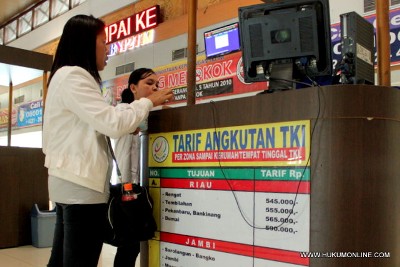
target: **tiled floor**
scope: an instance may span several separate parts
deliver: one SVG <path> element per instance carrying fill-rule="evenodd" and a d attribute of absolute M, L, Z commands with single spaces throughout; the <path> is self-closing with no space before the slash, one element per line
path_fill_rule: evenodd
<path fill-rule="evenodd" d="M 23 246 L 21 247 L 5 249 L 0 249 L 0 267 L 46 267 L 50 254 L 51 248 L 38 248 L 31 246 Z M 112 267 L 116 249 L 117 248 L 104 244 L 102 253 L 99 262 L 98 267 Z M 138 256 L 136 263 L 136 267 L 139 267 L 140 260 Z"/>

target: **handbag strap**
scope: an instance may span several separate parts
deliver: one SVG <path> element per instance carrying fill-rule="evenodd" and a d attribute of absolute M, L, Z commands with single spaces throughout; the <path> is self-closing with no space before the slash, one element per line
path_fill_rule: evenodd
<path fill-rule="evenodd" d="M 118 165 L 115 154 L 114 153 L 111 143 L 110 137 L 108 136 L 106 136 L 106 138 L 109 150 L 115 163 L 117 172 L 118 178 L 122 184 L 122 182 L 121 173 L 119 168 Z"/>

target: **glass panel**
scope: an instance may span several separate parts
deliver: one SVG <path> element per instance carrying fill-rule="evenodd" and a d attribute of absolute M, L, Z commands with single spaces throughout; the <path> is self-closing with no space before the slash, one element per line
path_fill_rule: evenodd
<path fill-rule="evenodd" d="M 73 8 L 87 1 L 85 0 L 71 0 L 72 8 Z"/>
<path fill-rule="evenodd" d="M 13 108 L 11 124 L 11 146 L 28 147 L 42 147 L 42 119 L 43 113 L 42 102 L 43 80 L 43 76 L 13 86 Z M 9 97 L 8 90 L 8 86 L 0 86 L 0 146 L 7 146 L 8 114 L 8 101 Z M 39 71 L 37 70 L 29 69 L 33 71 Z"/>
<path fill-rule="evenodd" d="M 391 0 L 391 4 L 392 6 L 400 4 L 400 0 Z"/>
<path fill-rule="evenodd" d="M 49 11 L 49 1 L 46 1 L 34 9 L 34 28 L 43 24 L 49 21 L 50 16 Z"/>
<path fill-rule="evenodd" d="M 13 21 L 7 25 L 5 27 L 5 36 L 4 43 L 6 43 L 6 44 L 16 39 L 17 27 L 17 20 Z"/>
<path fill-rule="evenodd" d="M 52 6 L 51 14 L 51 18 L 54 18 L 68 11 L 69 9 L 69 0 L 51 0 Z"/>
<path fill-rule="evenodd" d="M 375 0 L 364 0 L 364 12 L 366 13 L 372 11 L 376 10 L 375 9 Z"/>
<path fill-rule="evenodd" d="M 37 27 L 47 22 L 49 22 L 50 18 L 54 18 L 60 15 L 65 13 L 70 10 L 70 4 L 72 9 L 73 8 L 87 1 L 86 0 L 47 0 L 24 15 L 18 19 L 19 26 L 17 30 L 17 19 L 4 27 L 0 29 L 0 45 L 6 44 L 16 39 L 20 36 L 31 31 Z M 52 5 L 51 16 L 50 14 L 50 1 L 51 1 Z"/>
<path fill-rule="evenodd" d="M 9 87 L 7 86 L 0 86 L 0 93 L 1 91 L 0 98 L 0 146 L 7 146 L 8 130 L 8 108 L 9 102 L 8 95 Z M 16 113 L 15 110 L 12 114 L 12 125 L 16 125 Z"/>
<path fill-rule="evenodd" d="M 31 11 L 29 12 L 28 12 L 24 15 L 19 18 L 18 31 L 18 36 L 20 36 L 26 33 L 31 31 L 32 29 L 31 24 L 32 26 L 32 11 Z"/>
<path fill-rule="evenodd" d="M 40 128 L 35 130 L 36 131 L 31 131 L 23 133 L 16 133 L 12 134 L 11 141 L 11 146 L 25 147 L 40 148 L 42 147 L 42 134 L 41 127 L 37 127 Z M 19 132 L 17 131 L 12 131 L 15 132 Z"/>
<path fill-rule="evenodd" d="M 4 30 L 2 27 L 0 30 L 0 45 L 4 45 L 3 34 L 4 34 Z"/>

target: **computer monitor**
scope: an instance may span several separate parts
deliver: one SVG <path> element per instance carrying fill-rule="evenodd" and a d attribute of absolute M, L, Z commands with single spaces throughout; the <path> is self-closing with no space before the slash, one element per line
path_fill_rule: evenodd
<path fill-rule="evenodd" d="M 216 57 L 238 51 L 240 50 L 239 29 L 239 24 L 240 23 L 236 22 L 231 24 L 211 30 L 204 32 L 204 38 L 205 50 L 206 58 L 211 58 Z"/>
<path fill-rule="evenodd" d="M 331 76 L 332 72 L 331 38 L 330 29 L 329 0 L 265 0 L 266 3 L 239 8 L 239 24 L 244 76 L 245 82 L 253 82 L 270 81 L 270 87 L 277 89 L 288 89 L 293 88 L 293 83 L 284 80 L 300 80 L 322 76 Z"/>

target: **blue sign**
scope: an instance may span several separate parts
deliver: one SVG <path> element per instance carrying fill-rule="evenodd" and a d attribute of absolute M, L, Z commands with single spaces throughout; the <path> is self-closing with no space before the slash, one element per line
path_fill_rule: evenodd
<path fill-rule="evenodd" d="M 21 105 L 18 108 L 17 126 L 20 127 L 24 127 L 36 125 L 40 125 L 42 122 L 43 105 L 43 101 L 41 100 L 37 100 L 39 101 L 35 101 Z"/>

